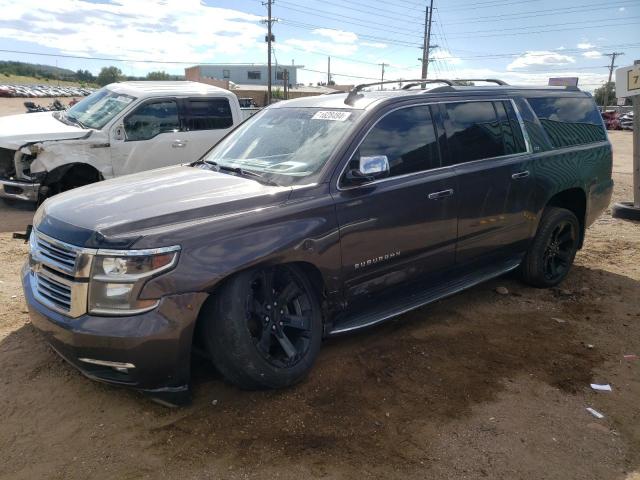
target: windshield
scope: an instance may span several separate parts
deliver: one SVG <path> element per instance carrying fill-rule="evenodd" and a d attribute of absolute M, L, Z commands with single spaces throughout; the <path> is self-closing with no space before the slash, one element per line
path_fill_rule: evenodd
<path fill-rule="evenodd" d="M 337 110 L 325 110 L 317 108 L 290 108 L 285 107 L 265 109 L 247 121 L 230 134 L 208 154 L 204 157 L 204 161 L 225 167 L 238 168 L 260 173 L 282 185 L 297 183 L 317 172 L 324 166 L 333 150 L 341 141 L 360 115 L 359 111 L 343 109 Z"/>
<path fill-rule="evenodd" d="M 105 125 L 131 103 L 136 98 L 131 96 L 114 92 L 106 88 L 97 91 L 76 104 L 66 112 L 65 117 L 72 122 L 79 122 L 83 127 L 87 128 L 100 129 Z"/>

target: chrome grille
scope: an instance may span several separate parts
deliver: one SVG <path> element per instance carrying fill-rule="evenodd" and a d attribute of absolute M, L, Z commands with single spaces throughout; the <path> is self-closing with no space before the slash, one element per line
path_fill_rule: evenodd
<path fill-rule="evenodd" d="M 39 302 L 58 312 L 74 318 L 86 313 L 88 286 L 88 278 L 91 267 L 92 260 L 97 250 L 83 248 L 68 244 L 50 237 L 34 230 L 30 239 L 30 261 L 32 280 L 32 290 L 35 297 Z"/>
<path fill-rule="evenodd" d="M 35 274 L 36 286 L 37 292 L 44 298 L 66 312 L 67 313 L 71 310 L 72 296 L 72 286 L 64 284 L 45 274 L 42 271 Z"/>
<path fill-rule="evenodd" d="M 43 262 L 49 265 L 53 268 L 69 274 L 74 274 L 78 251 L 71 248 L 67 245 L 53 240 L 39 233 L 37 233 L 36 238 L 38 253 L 42 258 Z"/>

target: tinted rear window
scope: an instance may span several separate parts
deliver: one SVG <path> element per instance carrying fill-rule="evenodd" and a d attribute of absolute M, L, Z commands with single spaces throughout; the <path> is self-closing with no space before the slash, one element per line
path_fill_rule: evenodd
<path fill-rule="evenodd" d="M 550 139 L 554 147 L 558 148 L 602 141 L 606 140 L 606 134 L 602 124 L 602 120 L 593 100 L 589 98 L 580 98 L 561 97 L 557 98 L 531 98 L 527 99 Z"/>
<path fill-rule="evenodd" d="M 445 105 L 447 113 L 446 128 L 448 140 L 451 151 L 453 164 L 462 163 L 485 158 L 490 158 L 505 155 L 505 147 L 503 141 L 502 128 L 492 102 L 480 102 L 452 103 Z"/>
<path fill-rule="evenodd" d="M 200 130 L 225 129 L 233 126 L 233 121 L 230 105 L 227 99 L 191 99 L 187 101 L 186 123 L 187 129 L 191 131 Z"/>

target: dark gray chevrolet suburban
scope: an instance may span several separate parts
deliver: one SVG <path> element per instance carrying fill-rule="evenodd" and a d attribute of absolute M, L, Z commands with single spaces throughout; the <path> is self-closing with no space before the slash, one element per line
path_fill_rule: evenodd
<path fill-rule="evenodd" d="M 288 101 L 270 106 L 242 124 L 202 158 L 189 164 L 155 170 L 82 187 L 47 200 L 36 212 L 23 283 L 32 321 L 58 353 L 92 379 L 141 389 L 160 402 L 175 404 L 188 400 L 192 351 L 203 350 L 226 379 L 242 388 L 274 388 L 295 384 L 310 371 L 324 337 L 364 328 L 515 269 L 533 287 L 552 287 L 566 277 L 587 228 L 609 204 L 612 188 L 612 149 L 592 96 L 573 87 L 522 88 L 496 81 L 496 86 L 459 86 L 450 81 L 429 80 L 398 91 L 365 91 L 361 85 L 350 92 Z M 415 89 L 425 83 L 436 88 Z"/>

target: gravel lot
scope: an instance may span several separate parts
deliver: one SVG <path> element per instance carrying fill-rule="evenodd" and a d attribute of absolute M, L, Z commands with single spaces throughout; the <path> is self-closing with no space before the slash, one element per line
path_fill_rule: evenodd
<path fill-rule="evenodd" d="M 640 480 L 640 360 L 623 356 L 640 353 L 640 224 L 611 219 L 608 211 L 588 230 L 584 249 L 578 254 L 573 272 L 558 290 L 535 290 L 510 277 L 498 279 L 401 317 L 386 325 L 347 337 L 327 341 L 308 380 L 290 390 L 270 392 L 243 392 L 225 384 L 207 365 L 195 360 L 194 404 L 174 411 L 157 405 L 134 392 L 90 382 L 60 359 L 30 325 L 17 275 L 28 250 L 8 233 L 0 233 L 0 470 L 0 479 L 131 479 L 358 478 L 483 479 L 607 479 Z M 631 132 L 613 132 L 615 199 L 629 199 L 631 192 Z M 0 225 L 26 226 L 25 212 L 2 208 Z M 588 387 L 591 382 L 612 384 L 612 393 L 596 393 Z M 585 407 L 592 407 L 605 415 L 601 421 L 588 414 Z M 507 287 L 509 295 L 496 294 L 497 286 Z"/>

